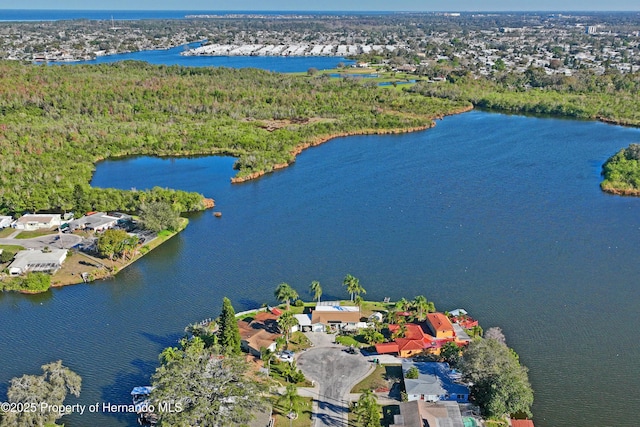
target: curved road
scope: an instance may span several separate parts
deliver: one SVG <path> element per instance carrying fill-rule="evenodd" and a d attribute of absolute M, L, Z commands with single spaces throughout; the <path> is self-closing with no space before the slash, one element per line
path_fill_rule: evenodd
<path fill-rule="evenodd" d="M 53 234 L 29 239 L 17 239 L 9 237 L 5 238 L 0 238 L 0 245 L 15 245 L 33 249 L 41 249 L 45 247 L 68 249 L 82 242 L 82 238 L 79 236 L 71 234 Z M 18 232 L 12 234 L 12 236 L 19 234 L 19 230 Z"/>
<path fill-rule="evenodd" d="M 314 343 L 314 347 L 301 354 L 297 360 L 297 365 L 307 377 L 315 381 L 317 388 L 317 411 L 314 411 L 315 427 L 339 427 L 348 425 L 348 396 L 352 387 L 356 384 L 372 370 L 372 366 L 362 354 L 350 354 L 344 351 L 344 346 L 332 342 L 334 336 L 321 333 L 306 333 Z"/>

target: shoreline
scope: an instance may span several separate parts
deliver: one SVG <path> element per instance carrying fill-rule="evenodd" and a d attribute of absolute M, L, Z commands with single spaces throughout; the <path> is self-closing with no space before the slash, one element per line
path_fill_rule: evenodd
<path fill-rule="evenodd" d="M 356 131 L 343 132 L 322 136 L 316 137 L 310 141 L 299 144 L 289 152 L 294 157 L 289 163 L 275 163 L 269 171 L 263 170 L 257 171 L 241 177 L 232 177 L 230 180 L 232 184 L 242 183 L 259 178 L 269 173 L 288 167 L 296 161 L 296 157 L 308 148 L 315 147 L 327 142 L 333 139 L 343 137 L 369 135 L 384 135 L 410 133 L 427 130 L 436 126 L 435 120 L 442 120 L 444 117 L 468 112 L 474 109 L 473 104 L 445 113 L 440 114 L 430 118 L 431 122 L 427 125 L 403 129 L 399 128 L 387 129 L 367 129 Z"/>
<path fill-rule="evenodd" d="M 139 248 L 137 255 L 123 263 L 116 260 L 112 261 L 108 259 L 101 259 L 82 252 L 74 252 L 67 261 L 55 274 L 51 275 L 51 283 L 48 289 L 43 291 L 34 291 L 26 289 L 16 289 L 11 291 L 26 295 L 34 295 L 44 293 L 51 289 L 84 284 L 90 284 L 100 280 L 104 280 L 115 277 L 119 273 L 132 264 L 139 260 L 152 251 L 184 230 L 185 230 L 189 223 L 189 219 L 181 217 L 181 224 L 179 229 L 165 236 L 157 236 L 152 240 L 146 243 Z M 93 270 L 89 271 L 77 272 L 71 271 L 73 268 L 71 263 L 79 264 L 87 259 L 92 262 Z M 87 281 L 82 278 L 82 274 L 87 274 L 89 278 Z M 213 205 L 213 199 L 209 199 Z M 148 250 L 141 250 L 146 247 Z M 70 258 L 77 258 L 73 260 Z"/>

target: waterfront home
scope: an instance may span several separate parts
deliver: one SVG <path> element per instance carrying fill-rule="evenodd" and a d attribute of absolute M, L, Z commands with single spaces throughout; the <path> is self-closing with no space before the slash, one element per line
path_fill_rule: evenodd
<path fill-rule="evenodd" d="M 408 401 L 413 401 L 417 400 L 434 402 L 443 401 L 455 401 L 459 403 L 467 403 L 469 398 L 469 388 L 457 382 L 460 378 L 460 374 L 450 369 L 449 365 L 445 363 L 431 362 L 413 362 L 409 360 L 402 360 L 402 366 L 403 378 Z M 418 378 L 415 379 L 407 378 L 407 373 L 411 368 L 416 368 L 418 372 Z"/>
<path fill-rule="evenodd" d="M 400 414 L 394 416 L 394 420 L 390 427 L 413 427 L 436 426 L 465 427 L 458 404 L 450 401 L 444 402 L 437 402 L 435 403 L 417 400 L 413 401 L 399 403 Z"/>
<path fill-rule="evenodd" d="M 510 422 L 511 427 L 534 427 L 534 424 L 532 420 L 527 420 L 511 419 Z"/>
<path fill-rule="evenodd" d="M 13 262 L 8 266 L 9 275 L 16 276 L 24 274 L 28 272 L 43 272 L 53 274 L 61 267 L 67 255 L 67 249 L 52 249 L 48 250 L 27 250 L 19 251 L 15 256 Z"/>
<path fill-rule="evenodd" d="M 279 326 L 277 321 L 280 316 L 269 312 L 261 312 L 256 313 L 253 319 L 249 321 L 239 320 L 238 324 L 241 340 L 241 348 L 245 351 L 257 357 L 261 357 L 261 349 L 265 348 L 275 353 L 276 347 L 276 340 L 283 335 L 280 332 Z"/>
<path fill-rule="evenodd" d="M 311 314 L 295 314 L 294 316 L 298 322 L 298 324 L 292 327 L 292 332 L 300 331 L 305 332 L 322 332 L 325 330 L 325 326 L 320 323 L 313 324 L 312 321 Z"/>
<path fill-rule="evenodd" d="M 464 330 L 458 325 L 453 325 L 445 315 L 441 313 L 428 313 L 426 322 L 421 324 L 411 323 L 407 323 L 401 326 L 398 324 L 393 324 L 389 325 L 389 330 L 391 334 L 398 337 L 392 342 L 376 344 L 376 351 L 380 354 L 389 354 L 396 353 L 401 357 L 406 358 L 416 356 L 422 354 L 428 354 L 439 355 L 441 350 L 442 346 L 448 342 L 455 342 L 459 347 L 468 344 L 470 338 Z"/>
<path fill-rule="evenodd" d="M 427 313 L 427 321 L 429 328 L 436 339 L 442 339 L 455 338 L 455 331 L 451 322 L 443 313 Z"/>
<path fill-rule="evenodd" d="M 471 329 L 479 324 L 478 320 L 475 319 L 468 315 L 465 309 L 456 309 L 449 312 L 449 317 L 451 321 L 454 325 L 454 327 L 456 323 L 465 329 Z"/>
<path fill-rule="evenodd" d="M 312 312 L 311 319 L 311 324 L 320 324 L 325 327 L 328 326 L 341 329 L 357 329 L 366 327 L 366 323 L 360 321 L 361 316 L 359 307 L 349 306 L 340 306 L 340 302 L 320 302 Z"/>
<path fill-rule="evenodd" d="M 19 230 L 32 231 L 40 229 L 49 229 L 55 227 L 59 227 L 61 224 L 61 214 L 26 214 L 15 221 L 14 227 Z"/>

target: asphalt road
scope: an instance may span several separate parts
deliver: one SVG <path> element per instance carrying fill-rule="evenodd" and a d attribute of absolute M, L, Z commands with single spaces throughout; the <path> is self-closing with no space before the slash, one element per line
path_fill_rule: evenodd
<path fill-rule="evenodd" d="M 347 426 L 348 400 L 348 396 L 351 388 L 370 372 L 372 365 L 362 354 L 350 354 L 344 351 L 344 347 L 338 344 L 334 344 L 330 341 L 319 342 L 313 339 L 314 347 L 301 354 L 297 360 L 297 365 L 308 378 L 314 380 L 318 384 L 317 409 L 314 427 L 338 427 Z M 323 336 L 332 338 L 331 334 Z"/>
<path fill-rule="evenodd" d="M 54 234 L 28 239 L 0 238 L 0 245 L 16 245 L 33 249 L 43 249 L 44 247 L 68 249 L 76 245 L 82 241 L 82 237 L 72 234 Z"/>

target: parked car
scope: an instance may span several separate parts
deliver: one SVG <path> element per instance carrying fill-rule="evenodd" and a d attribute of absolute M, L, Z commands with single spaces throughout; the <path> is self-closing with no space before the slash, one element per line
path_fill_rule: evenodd
<path fill-rule="evenodd" d="M 281 361 L 288 362 L 293 362 L 294 358 L 294 352 L 286 350 L 277 354 L 277 358 Z"/>

